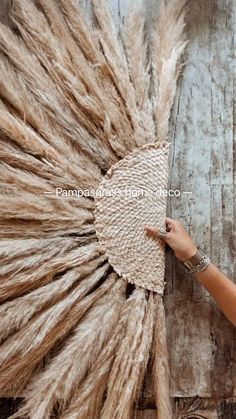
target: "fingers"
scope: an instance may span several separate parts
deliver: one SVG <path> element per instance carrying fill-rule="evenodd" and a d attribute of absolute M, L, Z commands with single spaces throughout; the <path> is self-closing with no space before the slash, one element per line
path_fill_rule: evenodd
<path fill-rule="evenodd" d="M 166 222 L 167 230 L 170 231 L 176 232 L 179 228 L 181 226 L 182 226 L 181 222 L 179 220 L 173 219 L 169 217 L 166 217 Z"/>
<path fill-rule="evenodd" d="M 166 241 L 167 238 L 168 240 L 168 232 L 166 232 L 162 229 L 158 229 L 154 227 L 150 226 L 145 226 L 144 228 L 148 235 L 149 235 L 154 238 L 161 238 Z"/>
<path fill-rule="evenodd" d="M 166 224 L 170 226 L 173 226 L 179 223 L 179 221 L 175 219 L 168 217 L 166 217 Z"/>
<path fill-rule="evenodd" d="M 158 236 L 159 232 L 160 231 L 156 228 L 149 226 L 145 226 L 144 228 L 148 235 L 149 235 L 155 238 Z"/>
<path fill-rule="evenodd" d="M 165 228 L 161 228 L 158 230 L 157 228 L 150 226 L 145 226 L 145 231 L 146 229 L 147 233 L 153 237 L 160 237 L 166 240 L 167 239 L 169 238 L 168 233 L 171 232 L 176 232 L 181 224 L 178 220 L 170 218 L 171 217 L 166 217 L 165 223 L 166 225 L 166 230 Z"/>
<path fill-rule="evenodd" d="M 177 221 L 169 217 L 166 217 L 166 222 L 170 223 L 175 221 Z"/>

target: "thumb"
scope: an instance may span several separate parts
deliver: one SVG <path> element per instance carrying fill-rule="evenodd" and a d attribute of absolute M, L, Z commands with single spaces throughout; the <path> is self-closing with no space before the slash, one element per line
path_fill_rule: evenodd
<path fill-rule="evenodd" d="M 160 238 L 167 242 L 168 239 L 168 232 L 164 232 L 166 231 L 163 229 L 158 229 L 154 227 L 150 226 L 145 226 L 144 228 L 148 235 L 149 235 L 154 238 Z"/>

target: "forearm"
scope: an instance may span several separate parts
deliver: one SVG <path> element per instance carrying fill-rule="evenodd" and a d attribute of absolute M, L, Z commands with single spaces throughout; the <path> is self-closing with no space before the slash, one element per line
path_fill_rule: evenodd
<path fill-rule="evenodd" d="M 209 292 L 216 301 L 223 312 L 228 319 L 236 326 L 236 285 L 225 275 L 217 269 L 218 268 L 211 263 L 206 270 L 195 274 L 198 279 L 201 283 Z"/>
<path fill-rule="evenodd" d="M 236 286 L 227 276 L 221 273 L 211 262 L 204 271 L 195 274 L 198 279 L 205 288 L 206 288 L 216 301 L 227 318 L 236 326 Z M 166 229 L 162 228 L 158 230 L 157 228 L 150 226 L 146 226 L 145 228 L 148 234 L 155 238 L 157 237 L 163 239 L 173 250 L 177 258 L 182 262 L 191 261 L 194 255 L 198 259 L 200 255 L 197 254 L 197 248 L 182 224 L 177 220 L 166 217 Z M 203 259 L 203 261 L 208 263 L 208 259 Z"/>

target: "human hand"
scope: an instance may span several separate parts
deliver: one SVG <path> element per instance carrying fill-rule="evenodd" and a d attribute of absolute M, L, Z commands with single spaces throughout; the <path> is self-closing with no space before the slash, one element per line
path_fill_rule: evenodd
<path fill-rule="evenodd" d="M 166 220 L 166 233 L 162 232 L 163 231 L 151 226 L 145 226 L 145 229 L 148 234 L 154 238 L 160 238 L 164 240 L 173 250 L 177 258 L 183 262 L 193 256 L 197 252 L 197 248 L 190 237 L 188 233 L 180 222 L 180 221 L 167 217 Z"/>

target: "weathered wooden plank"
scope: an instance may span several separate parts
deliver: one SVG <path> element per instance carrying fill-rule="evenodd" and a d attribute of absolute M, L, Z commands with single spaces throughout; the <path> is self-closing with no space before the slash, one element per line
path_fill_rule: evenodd
<path fill-rule="evenodd" d="M 232 403 L 228 401 L 223 401 L 219 407 L 218 410 L 218 419 L 232 419 L 236 418 L 236 403 Z"/>
<path fill-rule="evenodd" d="M 228 401 L 224 401 L 214 408 L 210 409 L 198 410 L 198 415 L 202 415 L 200 417 L 208 419 L 234 419 L 236 416 L 236 403 Z M 1 419 L 7 419 L 11 415 L 15 413 L 23 399 L 3 398 L 0 401 L 0 415 Z M 138 409 L 135 413 L 133 419 L 156 419 L 157 415 L 157 410 L 152 408 L 148 409 Z M 182 405 L 187 406 L 189 402 L 187 398 L 182 400 Z M 187 416 L 183 416 L 187 419 L 190 419 L 194 416 Z M 178 400 L 175 401 L 178 403 Z"/>
<path fill-rule="evenodd" d="M 169 295 L 166 300 L 167 328 L 172 331 L 168 336 L 168 344 L 170 348 L 171 390 L 172 396 L 185 397 L 196 396 L 196 388 L 205 397 L 211 397 L 211 391 L 208 385 L 210 378 L 210 369 L 207 365 L 211 359 L 212 353 L 212 342 L 209 338 L 210 322 L 210 307 L 206 298 L 200 297 L 192 297 L 185 298 L 181 296 L 173 296 Z M 205 321 L 201 321 L 204 317 Z M 192 385 L 190 388 L 190 381 Z M 204 369 L 202 367 L 203 363 Z"/>
<path fill-rule="evenodd" d="M 156 419 L 157 417 L 157 411 L 153 409 L 147 409 L 143 410 L 138 410 L 135 415 L 135 419 Z"/>
<path fill-rule="evenodd" d="M 235 255 L 234 192 L 235 183 L 234 179 L 233 134 L 233 94 L 232 45 L 234 29 L 234 12 L 233 1 L 225 2 L 221 0 L 209 2 L 200 1 L 192 4 L 188 22 L 188 30 L 190 41 L 186 55 L 188 62 L 183 75 L 173 114 L 171 129 L 172 152 L 170 188 L 177 188 L 183 191 L 192 191 L 191 195 L 182 196 L 181 199 L 173 198 L 169 204 L 169 214 L 182 220 L 196 243 L 202 246 L 211 256 L 213 261 L 227 274 L 233 279 L 235 274 Z M 235 330 L 221 314 L 207 294 L 194 278 L 188 278 L 175 259 L 167 272 L 167 295 L 166 302 L 169 346 L 172 376 L 172 394 L 182 396 L 193 395 L 222 397 L 233 396 L 235 392 Z"/>
<path fill-rule="evenodd" d="M 235 416 L 228 416 L 230 413 L 235 412 L 235 405 L 231 403 L 225 403 L 215 408 L 207 409 L 209 408 L 203 409 L 198 409 L 193 412 L 191 409 L 188 412 L 188 403 L 189 405 L 188 399 L 181 400 L 182 409 L 178 410 L 177 408 L 174 416 L 179 419 L 182 418 L 190 419 L 194 418 L 211 419 L 228 418 L 233 419 Z M 157 410 L 153 409 L 141 409 L 135 412 L 134 419 L 157 419 Z M 227 415 L 222 417 L 222 414 Z M 179 414 L 181 410 L 182 414 Z"/>
<path fill-rule="evenodd" d="M 176 399 L 173 401 L 174 417 L 181 419 L 191 419 L 195 418 L 210 419 L 236 419 L 236 403 L 232 401 L 228 400 L 222 401 L 222 402 L 202 400 L 205 404 L 205 408 L 201 407 L 196 409 L 197 406 L 194 407 L 192 404 L 192 399 L 186 398 L 181 399 Z M 157 415 L 157 410 L 150 408 L 144 408 L 143 410 L 139 409 L 136 413 L 135 411 L 134 419 L 156 419 Z M 179 405 L 181 401 L 181 406 Z"/>

